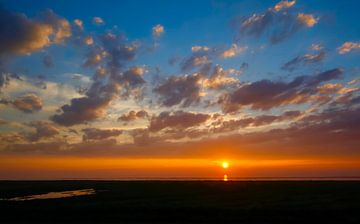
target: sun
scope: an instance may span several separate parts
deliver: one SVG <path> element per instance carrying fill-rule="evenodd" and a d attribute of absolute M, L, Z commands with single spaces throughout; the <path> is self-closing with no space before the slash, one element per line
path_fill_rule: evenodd
<path fill-rule="evenodd" d="M 229 167 L 229 163 L 225 161 L 223 163 L 222 161 L 222 166 L 225 170 L 226 169 Z"/>

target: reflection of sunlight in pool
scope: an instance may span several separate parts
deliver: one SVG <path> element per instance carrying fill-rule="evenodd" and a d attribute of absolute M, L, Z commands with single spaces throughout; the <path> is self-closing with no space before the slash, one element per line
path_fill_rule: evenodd
<path fill-rule="evenodd" d="M 95 194 L 97 192 L 93 189 L 84 189 L 80 190 L 65 191 L 59 192 L 51 192 L 43 194 L 33 195 L 26 196 L 20 197 L 16 197 L 8 199 L 0 199 L 0 200 L 15 201 L 25 201 L 41 199 L 52 199 L 63 198 L 80 196 L 91 195 Z"/>

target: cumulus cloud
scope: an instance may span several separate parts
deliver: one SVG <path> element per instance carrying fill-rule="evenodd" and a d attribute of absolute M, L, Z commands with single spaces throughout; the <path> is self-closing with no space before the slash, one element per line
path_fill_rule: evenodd
<path fill-rule="evenodd" d="M 44 138 L 49 138 L 59 134 L 60 133 L 59 129 L 55 127 L 52 123 L 45 121 L 38 121 L 36 122 L 31 122 L 28 126 L 35 128 L 35 132 L 27 135 L 27 139 L 32 142 L 37 141 Z"/>
<path fill-rule="evenodd" d="M 130 111 L 126 114 L 121 115 L 118 119 L 118 121 L 126 122 L 130 122 L 135 120 L 140 119 L 148 118 L 149 116 L 148 112 L 144 110 L 136 111 L 132 111 L 134 110 Z"/>
<path fill-rule="evenodd" d="M 106 139 L 111 137 L 115 137 L 120 135 L 124 132 L 122 130 L 118 129 L 104 129 L 90 128 L 82 129 L 83 133 L 84 131 L 83 139 L 84 141 L 93 140 L 99 140 Z"/>
<path fill-rule="evenodd" d="M 92 19 L 93 24 L 98 25 L 103 25 L 104 24 L 104 20 L 100 17 L 93 17 L 93 21 Z"/>
<path fill-rule="evenodd" d="M 165 82 L 154 88 L 154 92 L 160 96 L 160 102 L 162 106 L 170 107 L 176 105 L 181 104 L 181 106 L 186 107 L 190 106 L 190 105 L 200 101 L 201 93 L 201 84 L 200 82 L 202 78 L 202 74 L 192 74 L 194 75 L 174 76 L 168 78 Z"/>
<path fill-rule="evenodd" d="M 86 57 L 86 60 L 84 64 L 84 67 L 90 67 L 95 66 L 102 62 L 104 58 L 105 58 L 109 55 L 107 51 L 102 48 L 93 48 L 88 53 Z"/>
<path fill-rule="evenodd" d="M 70 23 L 65 19 L 58 16 L 50 10 L 45 11 L 38 17 L 32 19 L 23 14 L 15 13 L 6 10 L 0 7 L 0 55 L 18 55 L 29 54 L 42 49 L 53 44 L 59 44 L 71 36 L 71 30 Z"/>
<path fill-rule="evenodd" d="M 61 109 L 62 113 L 51 116 L 51 120 L 59 124 L 66 126 L 71 126 L 76 124 L 85 123 L 96 119 L 105 116 L 106 109 L 112 100 L 114 96 L 105 94 L 107 95 L 101 96 L 88 96 L 80 98 L 75 98 L 71 100 L 70 104 L 63 105 L 60 109 Z"/>
<path fill-rule="evenodd" d="M 229 113 L 237 111 L 244 106 L 249 106 L 253 109 L 267 110 L 279 106 L 304 103 L 309 101 L 312 94 L 316 93 L 318 84 L 330 80 L 339 78 L 343 72 L 341 69 L 333 69 L 311 76 L 300 76 L 289 82 L 284 82 L 280 81 L 276 82 L 268 80 L 262 80 L 247 84 L 241 86 L 232 92 L 224 94 L 220 97 L 219 102 L 222 106 L 223 111 Z"/>
<path fill-rule="evenodd" d="M 340 54 L 346 54 L 354 50 L 356 50 L 360 49 L 360 43 L 358 42 L 345 42 L 344 44 L 337 48 L 337 52 Z"/>
<path fill-rule="evenodd" d="M 34 94 L 26 94 L 24 95 L 19 97 L 12 101 L 3 99 L 1 100 L 0 101 L 1 104 L 5 104 L 10 105 L 19 110 L 25 113 L 33 113 L 38 111 L 42 109 L 43 105 L 42 99 L 36 95 Z"/>
<path fill-rule="evenodd" d="M 271 43 L 274 44 L 281 42 L 287 39 L 302 28 L 309 28 L 314 26 L 318 22 L 318 18 L 311 14 L 306 14 L 302 13 L 296 14 L 289 12 L 281 12 L 284 8 L 288 8 L 294 5 L 295 1 L 287 2 L 289 1 L 282 1 L 273 8 L 271 8 L 264 12 L 259 14 L 254 14 L 250 16 L 244 18 L 240 20 L 239 33 L 237 39 L 239 40 L 246 36 L 253 37 L 259 37 L 264 34 L 266 35 Z"/>
<path fill-rule="evenodd" d="M 220 89 L 226 87 L 230 85 L 235 85 L 233 84 L 239 83 L 239 80 L 230 76 L 231 73 L 236 73 L 236 71 L 230 70 L 224 70 L 221 66 L 217 65 L 214 69 L 212 73 L 209 78 L 204 78 L 202 82 L 204 87 L 206 88 L 213 89 Z"/>
<path fill-rule="evenodd" d="M 112 101 L 121 97 L 129 97 L 130 95 L 134 95 L 138 96 L 141 89 L 145 82 L 142 76 L 145 72 L 144 68 L 140 66 L 134 66 L 124 71 L 125 63 L 132 60 L 135 57 L 136 45 L 127 43 L 122 36 L 108 32 L 101 36 L 102 44 L 103 45 L 94 47 L 89 54 L 84 66 L 91 66 L 99 65 L 110 75 L 105 79 L 104 75 L 96 76 L 92 85 L 86 92 L 84 97 L 72 99 L 70 103 L 62 106 L 61 108 L 61 113 L 53 116 L 50 118 L 55 122 L 62 125 L 69 126 L 88 122 L 105 116 L 107 109 Z"/>
<path fill-rule="evenodd" d="M 157 38 L 161 36 L 165 31 L 164 27 L 160 24 L 158 24 L 152 28 L 152 33 L 153 37 L 156 37 Z"/>
<path fill-rule="evenodd" d="M 159 131 L 167 128 L 181 130 L 191 127 L 197 126 L 203 123 L 211 117 L 211 116 L 207 114 L 180 111 L 177 111 L 173 112 L 163 112 L 161 113 L 157 116 L 153 116 L 150 121 L 149 130 L 149 131 L 153 132 L 157 132 Z"/>
<path fill-rule="evenodd" d="M 283 70 L 293 71 L 294 70 L 300 66 L 303 65 L 314 64 L 322 61 L 325 59 L 326 53 L 323 51 L 318 52 L 320 53 L 314 54 L 307 54 L 300 56 L 298 56 L 284 64 L 282 67 Z"/>

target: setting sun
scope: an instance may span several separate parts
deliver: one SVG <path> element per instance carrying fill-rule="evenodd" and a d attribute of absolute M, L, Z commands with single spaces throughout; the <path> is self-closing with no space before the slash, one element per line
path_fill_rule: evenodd
<path fill-rule="evenodd" d="M 222 164 L 222 167 L 225 169 L 227 169 L 229 166 L 228 162 L 224 161 Z"/>

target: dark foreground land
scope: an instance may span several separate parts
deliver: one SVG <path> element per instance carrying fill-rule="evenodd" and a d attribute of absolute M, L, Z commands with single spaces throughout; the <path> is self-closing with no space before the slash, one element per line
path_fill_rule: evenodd
<path fill-rule="evenodd" d="M 360 223 L 360 182 L 356 181 L 239 181 L 235 182 L 205 181 L 36 181 L 18 182 L 2 181 L 0 185 L 0 198 L 9 198 L 51 192 L 93 188 L 97 194 L 68 198 L 25 201 L 0 201 L 0 223 L 30 222 L 37 223 L 95 223 L 142 223 L 146 222 L 153 223 L 249 223 Z"/>

